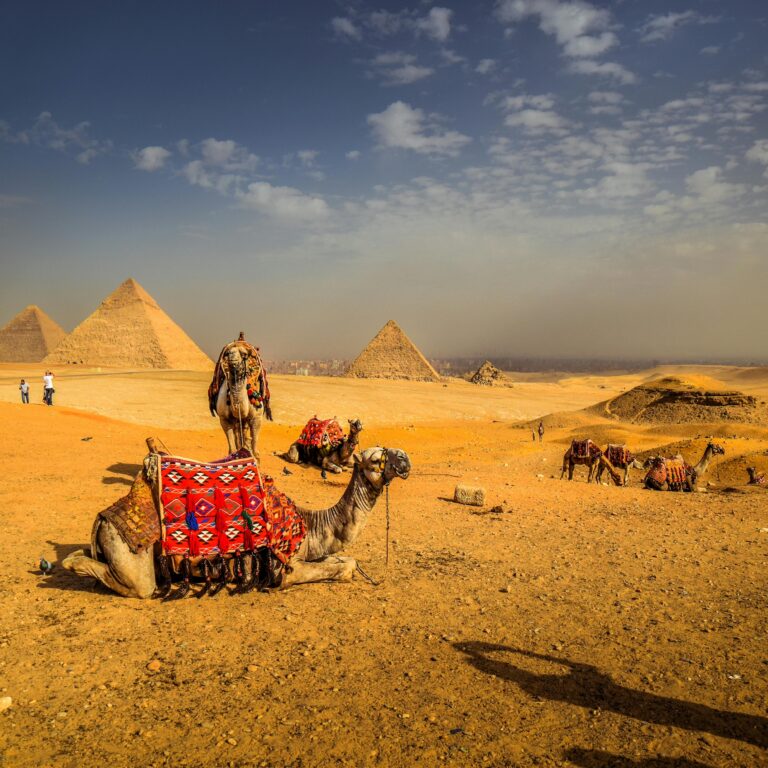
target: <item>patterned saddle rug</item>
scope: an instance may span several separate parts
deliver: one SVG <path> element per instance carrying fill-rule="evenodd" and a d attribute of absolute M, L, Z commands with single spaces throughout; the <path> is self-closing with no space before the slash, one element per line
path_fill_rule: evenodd
<path fill-rule="evenodd" d="M 241 555 L 266 547 L 284 566 L 301 545 L 306 533 L 305 523 L 298 513 L 295 504 L 275 487 L 271 477 L 262 477 L 255 459 L 249 455 L 236 454 L 223 460 L 207 463 L 163 455 L 159 457 L 158 482 L 163 530 L 162 545 L 164 555 L 210 558 Z"/>
<path fill-rule="evenodd" d="M 582 440 L 573 440 L 571 446 L 571 454 L 573 458 L 581 459 L 594 458 L 601 454 L 600 448 L 590 439 L 586 439 Z"/>
<path fill-rule="evenodd" d="M 155 504 L 151 487 L 140 472 L 128 494 L 100 512 L 95 521 L 92 536 L 92 552 L 96 552 L 95 534 L 102 520 L 111 523 L 132 553 L 136 554 L 149 549 L 161 538 L 160 523 Z"/>
<path fill-rule="evenodd" d="M 609 462 L 615 467 L 626 467 L 634 459 L 634 455 L 629 451 L 625 445 L 619 444 L 608 444 L 608 445 L 604 454 Z"/>
<path fill-rule="evenodd" d="M 316 453 L 320 458 L 324 458 L 332 453 L 345 439 L 343 431 L 338 421 L 334 419 L 320 420 L 316 416 L 308 421 L 296 442 L 304 449 L 307 454 Z"/>
<path fill-rule="evenodd" d="M 658 457 L 652 464 L 646 475 L 646 480 L 650 480 L 654 485 L 661 486 L 666 482 L 670 490 L 678 491 L 687 489 L 689 485 L 695 482 L 696 476 L 695 470 L 689 465 L 679 459 L 671 459 Z"/>

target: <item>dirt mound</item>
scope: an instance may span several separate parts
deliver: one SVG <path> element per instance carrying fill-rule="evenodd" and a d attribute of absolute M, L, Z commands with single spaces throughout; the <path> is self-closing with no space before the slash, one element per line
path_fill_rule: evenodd
<path fill-rule="evenodd" d="M 389 320 L 386 324 L 352 363 L 345 375 L 350 377 L 363 378 L 403 379 L 417 381 L 440 381 L 440 376 L 420 351 L 394 320 Z"/>
<path fill-rule="evenodd" d="M 0 331 L 0 361 L 7 362 L 41 362 L 60 342 L 66 335 L 65 331 L 43 311 L 35 305 L 30 305 L 20 312 L 4 327 Z"/>
<path fill-rule="evenodd" d="M 490 361 L 486 360 L 469 379 L 471 383 L 483 386 L 512 386 L 511 382 L 502 371 L 495 367 Z"/>
<path fill-rule="evenodd" d="M 665 377 L 642 384 L 598 406 L 598 410 L 615 418 L 635 423 L 708 423 L 722 421 L 761 423 L 768 421 L 768 412 L 763 404 L 754 397 L 735 390 L 724 390 L 719 382 L 704 376 L 684 378 Z"/>
<path fill-rule="evenodd" d="M 45 359 L 46 364 L 78 364 L 93 366 L 146 369 L 151 368 L 186 370 L 211 370 L 213 363 L 182 329 L 162 310 L 154 299 L 134 279 L 130 278 L 124 282 L 49 355 Z"/>

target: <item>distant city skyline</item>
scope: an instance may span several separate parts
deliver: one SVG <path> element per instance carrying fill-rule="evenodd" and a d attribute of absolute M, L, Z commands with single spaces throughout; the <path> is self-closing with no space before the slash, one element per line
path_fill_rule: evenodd
<path fill-rule="evenodd" d="M 272 359 L 352 359 L 389 319 L 395 319 L 429 358 L 524 356 L 684 360 L 765 360 L 768 334 L 768 6 L 755 0 L 588 2 L 584 0 L 499 0 L 488 2 L 209 3 L 32 3 L 0 2 L 0 265 L 0 327 L 30 303 L 38 305 L 69 332 L 127 277 L 135 278 L 210 356 L 242 329 Z"/>

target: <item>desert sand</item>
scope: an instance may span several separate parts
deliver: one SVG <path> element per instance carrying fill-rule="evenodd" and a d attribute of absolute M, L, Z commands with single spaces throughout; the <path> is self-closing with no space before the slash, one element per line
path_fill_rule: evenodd
<path fill-rule="evenodd" d="M 36 567 L 41 555 L 54 562 L 88 544 L 94 514 L 125 493 L 141 463 L 147 435 L 158 435 L 176 454 L 210 460 L 226 453 L 224 434 L 206 409 L 206 373 L 105 371 L 57 367 L 55 407 L 41 405 L 41 366 L 4 364 L 0 368 L 3 536 L 0 540 L 0 697 L 12 697 L 12 706 L 0 715 L 0 763 L 4 766 L 464 766 L 707 767 L 768 765 L 767 617 L 768 491 L 745 488 L 747 465 L 768 469 L 768 424 L 727 421 L 653 424 L 617 421 L 595 405 L 660 376 L 707 377 L 707 383 L 768 400 L 768 370 L 719 367 L 670 368 L 623 376 L 511 377 L 514 387 L 486 388 L 455 380 L 444 383 L 290 377 L 270 378 L 276 422 L 264 424 L 260 440 L 263 467 L 296 502 L 320 507 L 336 501 L 348 480 L 292 465 L 288 476 L 273 451 L 285 450 L 309 416 L 363 419 L 362 445 L 401 447 L 411 454 L 413 476 L 392 483 L 390 561 L 385 565 L 385 506 L 382 498 L 366 530 L 348 552 L 380 583 L 317 584 L 277 593 L 158 602 L 123 599 L 58 567 L 46 578 Z M 636 451 L 681 452 L 695 462 L 711 435 L 726 449 L 710 469 L 708 493 L 668 494 L 641 490 L 638 470 L 627 488 L 587 485 L 582 467 L 571 483 L 559 480 L 561 456 L 573 437 L 627 442 Z M 488 503 L 478 510 L 449 501 L 458 481 L 485 486 Z M 16 387 L 21 376 L 33 382 L 32 405 L 20 405 Z M 531 424 L 544 417 L 544 443 L 531 441 Z"/>

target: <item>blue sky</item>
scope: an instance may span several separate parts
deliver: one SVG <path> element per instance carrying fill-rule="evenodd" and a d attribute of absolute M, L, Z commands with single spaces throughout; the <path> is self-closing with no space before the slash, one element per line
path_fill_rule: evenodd
<path fill-rule="evenodd" d="M 501 0 L 459 3 L 205 2 L 0 3 L 0 324 L 30 302 L 41 306 L 69 330 L 125 278 L 133 275 L 210 354 L 242 328 L 273 357 L 352 357 L 388 318 L 396 318 L 427 353 L 435 356 L 497 354 L 710 358 L 765 358 L 768 339 L 768 5 L 754 0 L 587 2 L 583 0 Z"/>

